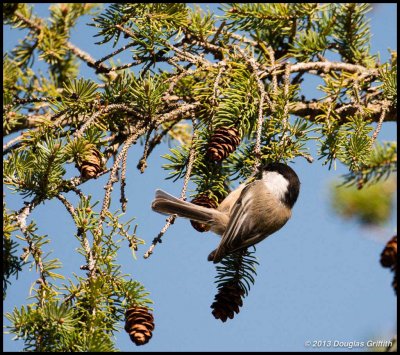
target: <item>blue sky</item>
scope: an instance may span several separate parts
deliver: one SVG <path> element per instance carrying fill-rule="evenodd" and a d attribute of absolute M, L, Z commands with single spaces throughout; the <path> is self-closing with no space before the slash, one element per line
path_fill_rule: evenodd
<path fill-rule="evenodd" d="M 165 180 L 166 172 L 160 167 L 165 162 L 160 156 L 168 151 L 164 144 L 155 149 L 148 161 L 149 166 L 143 175 L 135 168 L 144 147 L 136 145 L 129 150 L 126 193 L 129 201 L 125 221 L 136 216 L 137 234 L 147 242 L 137 253 L 137 260 L 133 259 L 127 242 L 122 243 L 119 258 L 123 271 L 144 284 L 154 302 L 155 329 L 151 340 L 146 346 L 136 347 L 122 328 L 116 336 L 117 347 L 124 351 L 322 351 L 327 348 L 304 347 L 305 341 L 345 341 L 389 340 L 396 331 L 396 298 L 391 286 L 392 274 L 380 266 L 379 257 L 385 243 L 396 231 L 396 210 L 389 224 L 379 229 L 365 229 L 355 223 L 345 221 L 333 214 L 329 204 L 328 186 L 332 181 L 347 172 L 339 163 L 337 170 L 330 171 L 317 160 L 311 165 L 302 158 L 296 158 L 293 165 L 302 182 L 300 197 L 293 211 L 293 217 L 284 228 L 257 246 L 258 267 L 256 281 L 237 316 L 225 323 L 215 320 L 210 309 L 216 290 L 214 282 L 215 266 L 207 261 L 207 255 L 218 244 L 218 237 L 210 233 L 197 233 L 186 220 L 178 220 L 168 231 L 149 259 L 142 257 L 165 222 L 165 217 L 151 211 L 150 206 L 156 188 L 161 188 L 175 195 L 179 195 L 183 183 Z M 48 234 L 53 242 L 48 248 L 62 260 L 64 275 L 82 274 L 78 267 L 85 262 L 76 252 L 78 245 L 73 235 L 76 231 L 68 213 L 59 201 L 48 201 L 34 211 L 32 216 L 37 222 L 40 234 Z M 370 14 L 372 33 L 371 53 L 380 53 L 382 62 L 389 58 L 388 48 L 396 49 L 397 4 L 378 4 Z M 8 289 L 7 297 L 3 304 L 4 313 L 27 303 L 29 286 L 37 279 L 36 271 L 26 268 Z M 72 34 L 71 41 L 97 59 L 108 53 L 109 47 L 96 46 L 95 29 L 84 24 L 88 21 L 82 21 Z M 103 177 L 82 187 L 83 192 L 94 195 L 92 200 L 102 200 L 107 177 Z M 11 49 L 18 38 L 23 38 L 24 31 L 11 31 L 5 27 L 3 51 Z M 396 124 L 385 123 L 379 136 L 379 140 L 396 140 Z M 4 335 L 3 351 L 21 351 L 23 346 L 22 341 L 12 341 L 12 335 Z M 21 200 L 7 192 L 6 201 L 9 208 L 20 209 Z M 39 4 L 37 9 L 39 16 L 46 16 L 48 4 Z M 111 210 L 118 208 L 119 194 L 115 188 Z M 91 72 L 83 62 L 80 75 L 92 77 Z M 365 348 L 331 348 L 330 350 L 365 350 Z M 305 93 L 307 97 L 315 93 L 315 88 L 309 87 Z M 316 145 L 310 145 L 311 153 L 316 158 Z M 201 4 L 215 11 L 216 4 Z"/>

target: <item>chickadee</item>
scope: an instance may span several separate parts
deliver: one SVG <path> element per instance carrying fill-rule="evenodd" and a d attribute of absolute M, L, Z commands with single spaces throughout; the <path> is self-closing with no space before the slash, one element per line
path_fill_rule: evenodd
<path fill-rule="evenodd" d="M 183 201 L 161 190 L 157 190 L 155 199 L 152 203 L 152 209 L 157 212 L 170 215 L 175 214 L 179 216 L 210 225 L 211 230 L 222 237 L 218 248 L 209 254 L 208 260 L 218 264 L 227 254 L 258 243 L 284 226 L 291 216 L 291 210 L 299 195 L 300 183 L 298 176 L 290 167 L 282 163 L 271 163 L 263 167 L 259 175 L 259 179 L 247 184 L 243 184 L 229 194 L 216 209 L 199 206 L 189 202 Z"/>

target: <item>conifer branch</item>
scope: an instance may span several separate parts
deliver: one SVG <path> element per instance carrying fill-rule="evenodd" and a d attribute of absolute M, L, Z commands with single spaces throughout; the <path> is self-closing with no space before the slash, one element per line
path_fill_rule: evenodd
<path fill-rule="evenodd" d="M 27 27 L 32 29 L 38 32 L 40 32 L 42 28 L 40 24 L 34 22 L 24 16 L 18 11 L 17 11 L 13 13 L 18 19 L 24 22 L 27 26 Z"/>
<path fill-rule="evenodd" d="M 131 42 L 115 51 L 103 57 L 95 62 L 96 67 L 97 66 L 101 63 L 124 51 L 129 48 L 134 46 L 136 44 L 133 42 Z"/>
<path fill-rule="evenodd" d="M 222 74 L 225 70 L 226 64 L 224 61 L 220 61 L 222 62 L 219 62 L 220 67 L 219 68 L 218 73 L 215 79 L 213 86 L 213 95 L 212 100 L 217 106 L 218 100 L 217 98 L 219 94 L 218 89 L 220 81 Z"/>
<path fill-rule="evenodd" d="M 374 69 L 368 69 L 361 65 L 339 62 L 322 61 L 318 62 L 302 62 L 291 65 L 290 72 L 293 73 L 297 72 L 300 73 L 308 72 L 312 74 L 319 75 L 319 73 L 328 73 L 332 71 L 344 71 L 350 73 L 361 73 L 359 80 L 364 79 L 368 77 L 375 77 L 379 75 L 378 70 Z M 260 76 L 264 77 L 273 73 L 272 72 L 283 69 L 286 63 L 281 63 L 276 65 L 268 67 L 264 65 L 261 68 Z"/>
<path fill-rule="evenodd" d="M 7 155 L 11 150 L 17 148 L 21 145 L 21 141 L 24 137 L 25 136 L 21 133 L 20 135 L 10 140 L 10 141 L 3 145 L 3 155 Z"/>
<path fill-rule="evenodd" d="M 145 142 L 144 151 L 142 156 L 137 166 L 141 173 L 145 173 L 144 172 L 147 166 L 147 161 L 146 163 L 149 154 L 150 142 L 150 138 L 151 134 L 153 131 L 153 129 L 149 129 L 147 133 Z"/>
<path fill-rule="evenodd" d="M 75 55 L 82 60 L 86 62 L 89 67 L 96 68 L 98 72 L 102 72 L 106 73 L 106 76 L 109 76 L 108 72 L 109 70 L 104 64 L 100 62 L 98 63 L 88 54 L 68 41 L 66 44 L 67 48 Z M 42 26 L 36 23 L 25 17 L 17 11 L 14 14 L 17 18 L 24 22 L 29 28 L 33 29 L 38 32 L 42 32 Z"/>
<path fill-rule="evenodd" d="M 34 258 L 35 263 L 38 269 L 39 269 L 40 279 L 44 286 L 47 286 L 47 280 L 44 267 L 43 262 L 41 255 L 42 255 L 42 251 L 36 245 L 31 237 L 26 224 L 26 220 L 33 210 L 35 208 L 42 202 L 41 199 L 36 198 L 29 202 L 25 203 L 25 207 L 19 210 L 17 216 L 16 220 L 19 227 L 24 237 L 28 244 L 28 249 Z"/>
<path fill-rule="evenodd" d="M 107 183 L 105 187 L 106 192 L 103 201 L 102 208 L 99 215 L 99 222 L 98 227 L 95 232 L 95 240 L 96 244 L 99 243 L 98 237 L 100 237 L 102 229 L 102 225 L 109 207 L 112 188 L 114 183 L 117 182 L 116 174 L 118 169 L 119 169 L 119 165 L 123 158 L 126 154 L 131 145 L 134 144 L 139 137 L 146 132 L 146 125 L 142 124 L 139 128 L 128 137 L 124 143 L 123 147 L 120 152 L 117 156 L 113 165 L 111 169 L 109 178 Z"/>
<path fill-rule="evenodd" d="M 261 160 L 261 143 L 262 131 L 264 116 L 263 108 L 264 106 L 264 99 L 267 98 L 267 101 L 271 110 L 273 110 L 272 104 L 268 96 L 265 91 L 264 86 L 258 74 L 256 63 L 253 57 L 249 58 L 247 54 L 239 47 L 236 47 L 241 54 L 243 58 L 247 61 L 251 68 L 256 78 L 257 84 L 259 90 L 260 96 L 258 107 L 258 115 L 256 133 L 256 140 L 254 148 L 254 154 L 255 158 L 253 170 L 254 173 L 257 172 L 261 163 L 260 158 Z"/>
<path fill-rule="evenodd" d="M 204 48 L 208 51 L 215 54 L 217 56 L 221 56 L 223 52 L 223 50 L 220 46 L 214 45 L 212 40 L 208 41 L 199 37 L 195 33 L 191 32 L 184 28 L 185 29 L 183 29 L 186 35 L 186 38 L 190 38 L 187 40 L 192 44 L 200 46 Z"/>
<path fill-rule="evenodd" d="M 283 93 L 286 101 L 284 106 L 283 119 L 283 131 L 285 132 L 287 128 L 287 126 L 289 115 L 289 102 L 290 104 L 289 96 L 290 76 L 290 63 L 286 63 L 284 76 L 283 81 L 284 87 L 284 91 Z"/>
<path fill-rule="evenodd" d="M 56 197 L 58 199 L 62 202 L 65 207 L 73 219 L 74 221 L 75 224 L 76 222 L 76 214 L 75 209 L 71 203 L 65 198 L 66 197 L 60 194 L 57 194 Z"/>
<path fill-rule="evenodd" d="M 110 113 L 114 111 L 121 111 L 132 114 L 135 117 L 140 117 L 138 113 L 134 110 L 125 104 L 112 104 L 105 107 L 98 111 L 86 120 L 79 130 L 77 130 L 74 134 L 75 137 L 78 138 L 82 136 L 85 131 L 89 126 L 93 124 L 94 121 L 103 115 Z"/>
<path fill-rule="evenodd" d="M 99 63 L 94 59 L 87 53 L 70 42 L 67 42 L 67 46 L 70 51 L 76 56 L 83 61 L 87 63 L 88 66 L 96 69 L 96 73 L 103 73 L 110 78 L 114 78 L 108 74 L 109 70 L 109 68 L 102 63 L 101 62 Z"/>
<path fill-rule="evenodd" d="M 301 117 L 303 117 L 312 122 L 317 122 L 319 116 L 324 114 L 323 105 L 323 101 L 319 102 L 303 102 L 297 101 L 291 103 L 289 107 L 289 113 Z M 338 115 L 340 119 L 340 124 L 348 122 L 349 118 L 353 116 L 356 113 L 357 109 L 353 104 L 340 104 L 336 106 L 335 110 Z M 368 118 L 375 122 L 379 122 L 381 115 L 383 107 L 383 103 L 368 103 L 365 108 L 369 113 Z M 393 107 L 389 107 L 384 121 L 397 121 L 397 110 Z"/>
<path fill-rule="evenodd" d="M 98 244 L 102 229 L 102 225 L 104 221 L 109 206 L 112 188 L 114 183 L 117 181 L 116 177 L 116 173 L 119 167 L 119 165 L 125 155 L 127 151 L 134 142 L 147 131 L 148 127 L 146 122 L 139 122 L 134 132 L 128 137 L 124 143 L 123 147 L 117 156 L 113 165 L 111 169 L 110 175 L 107 183 L 105 187 L 106 192 L 103 201 L 102 208 L 99 215 L 99 223 L 97 228 L 94 234 L 95 236 L 95 243 Z M 195 109 L 199 104 L 186 104 L 188 105 L 183 105 L 177 109 L 155 118 L 154 121 L 154 127 L 158 126 L 162 123 L 172 121 L 179 117 L 188 113 Z"/>
<path fill-rule="evenodd" d="M 212 44 L 214 44 L 220 34 L 225 26 L 226 26 L 226 22 L 227 21 L 223 20 L 220 25 L 217 29 L 214 28 L 215 33 L 212 40 L 209 42 Z"/>
<path fill-rule="evenodd" d="M 85 232 L 83 233 L 79 233 L 78 231 L 78 235 L 80 235 L 82 240 L 81 242 L 86 254 L 87 267 L 88 271 L 89 269 L 90 275 L 93 275 L 94 266 L 95 264 L 92 251 L 90 247 L 90 244 Z M 56 197 L 61 201 L 67 210 L 70 214 L 75 224 L 76 224 L 77 219 L 77 215 L 75 209 L 71 203 L 64 196 L 60 194 L 59 193 Z"/>
<path fill-rule="evenodd" d="M 150 156 L 153 150 L 156 146 L 162 142 L 162 140 L 169 132 L 180 120 L 181 119 L 177 119 L 177 120 L 172 122 L 172 124 L 164 129 L 158 134 L 156 134 L 153 138 L 149 140 L 148 144 L 148 148 L 146 152 L 146 160 Z M 143 159 L 144 156 L 144 152 L 143 155 L 139 162 Z M 139 171 L 140 169 L 140 165 L 138 165 Z"/>
<path fill-rule="evenodd" d="M 270 65 L 273 69 L 276 65 L 275 64 L 275 54 L 273 50 L 270 46 L 265 46 L 261 41 L 259 44 L 264 51 L 268 54 L 270 61 L 271 65 Z M 274 96 L 277 96 L 278 92 L 278 83 L 276 70 L 273 70 L 272 73 L 272 82 L 273 92 Z"/>
<path fill-rule="evenodd" d="M 11 332 L 24 339 L 26 350 L 61 351 L 114 351 L 112 338 L 127 304 L 131 315 L 135 313 L 131 305 L 144 305 L 143 289 L 137 282 L 125 279 L 116 260 L 120 240 L 127 240 L 133 254 L 141 240 L 134 233 L 127 233 L 132 222 L 120 223 L 118 212 L 111 211 L 110 202 L 115 183 L 120 182 L 120 201 L 123 213 L 127 207 L 126 188 L 129 150 L 140 138 L 144 139 L 143 154 L 137 167 L 143 171 L 154 148 L 167 136 L 182 144 L 165 156 L 169 163 L 164 165 L 172 179 L 184 179 L 180 199 L 185 199 L 189 181 L 197 185 L 195 202 L 209 203 L 206 207 L 215 207 L 228 192 L 229 180 L 248 179 L 260 163 L 301 157 L 311 163 L 314 158 L 308 153 L 306 142 L 321 142 L 318 158 L 330 164 L 338 159 L 348 167 L 349 173 L 344 176 L 345 184 L 373 184 L 397 171 L 397 142 L 379 143 L 378 138 L 384 123 L 397 121 L 397 70 L 395 52 L 387 63 L 380 63 L 370 51 L 370 30 L 365 15 L 369 5 L 361 4 L 301 5 L 251 4 L 233 4 L 219 17 L 188 9 L 185 4 L 152 4 L 118 3 L 109 5 L 93 18 L 100 46 L 111 41 L 114 48 L 97 59 L 69 41 L 69 36 L 79 17 L 89 13 L 90 5 L 68 4 L 51 4 L 49 20 L 37 18 L 28 4 L 7 4 L 3 19 L 12 32 L 15 28 L 26 29 L 27 37 L 3 56 L 4 94 L 3 147 L 5 184 L 22 196 L 37 196 L 18 211 L 7 214 L 11 238 L 20 229 L 27 244 L 21 257 L 24 262 L 31 256 L 39 276 L 36 289 L 37 307 L 16 309 L 9 316 Z M 37 204 L 54 198 L 60 200 L 78 228 L 77 238 L 86 263 L 79 268 L 88 272 L 85 278 L 78 277 L 76 285 L 70 278 L 64 302 L 59 306 L 59 289 L 52 285 L 52 279 L 63 276 L 53 272 L 60 264 L 42 255 L 42 245 L 50 240 L 36 234 L 35 222 L 26 222 Z M 216 281 L 218 293 L 212 306 L 214 316 L 224 322 L 239 312 L 243 298 L 254 283 L 256 259 L 245 249 L 226 256 L 217 267 Z M 78 188 L 85 183 L 100 183 L 97 179 L 108 173 L 99 214 L 93 211 L 90 199 Z M 315 75 L 323 80 L 317 88 L 324 98 L 306 101 L 302 79 Z M 103 80 L 104 84 L 96 84 L 92 80 L 78 79 L 81 60 Z M 176 218 L 170 215 L 143 257 L 148 258 Z M 145 341 L 151 337 L 152 322 L 136 324 L 136 315 L 124 324 L 128 330 L 146 329 Z M 65 172 L 74 162 L 81 175 L 66 179 Z M 43 76 L 36 63 L 39 56 L 52 77 Z M 67 197 L 71 190 L 80 198 L 79 207 L 74 207 Z M 117 66 L 120 54 L 132 53 L 131 61 Z M 54 327 L 42 327 L 49 318 L 61 320 Z M 193 131 L 191 136 L 186 121 L 191 118 Z M 340 58 L 336 61 L 327 60 L 337 53 Z M 121 36 L 129 41 L 121 46 Z"/>
<path fill-rule="evenodd" d="M 282 155 L 285 150 L 285 147 L 288 142 L 289 137 L 287 135 L 288 126 L 289 112 L 289 101 L 290 103 L 289 97 L 290 75 L 290 63 L 286 63 L 283 81 L 284 88 L 283 89 L 283 93 L 285 101 L 282 117 L 282 135 L 280 143 L 279 143 L 282 147 Z"/>

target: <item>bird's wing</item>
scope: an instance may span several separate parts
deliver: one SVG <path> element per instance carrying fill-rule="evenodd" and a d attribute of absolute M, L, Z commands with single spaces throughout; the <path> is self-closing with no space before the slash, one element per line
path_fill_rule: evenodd
<path fill-rule="evenodd" d="M 219 262 L 225 255 L 237 250 L 253 244 L 264 236 L 256 228 L 252 228 L 248 215 L 252 210 L 252 206 L 251 206 L 253 198 L 250 188 L 256 181 L 244 187 L 240 196 L 233 207 L 226 230 L 222 236 L 219 246 L 212 254 L 214 263 Z M 254 232 L 254 235 L 249 234 Z"/>

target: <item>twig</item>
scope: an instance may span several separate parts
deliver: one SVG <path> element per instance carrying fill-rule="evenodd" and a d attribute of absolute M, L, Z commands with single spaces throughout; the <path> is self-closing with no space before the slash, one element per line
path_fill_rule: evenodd
<path fill-rule="evenodd" d="M 318 62 L 312 62 L 291 64 L 290 73 L 297 72 L 308 72 L 315 71 L 315 73 L 323 72 L 324 73 L 328 73 L 331 71 L 345 71 L 351 73 L 360 73 L 364 76 L 370 76 L 378 75 L 378 71 L 375 69 L 370 70 L 362 66 L 348 63 L 322 61 Z M 262 69 L 260 73 L 260 77 L 271 74 L 275 70 L 280 70 L 286 63 L 281 63 L 271 67 L 261 66 Z M 360 76 L 359 80 L 362 78 Z"/>
<path fill-rule="evenodd" d="M 16 220 L 16 222 L 24 236 L 28 244 L 29 251 L 34 257 L 35 263 L 39 270 L 41 282 L 45 285 L 47 285 L 47 281 L 45 276 L 45 272 L 41 256 L 42 252 L 34 243 L 27 230 L 26 221 L 27 218 L 36 206 L 38 206 L 42 201 L 36 198 L 29 203 L 25 203 L 25 207 L 19 210 Z"/>
<path fill-rule="evenodd" d="M 172 77 L 166 80 L 166 82 L 172 81 L 171 82 L 167 91 L 167 95 L 169 95 L 173 90 L 178 81 L 184 77 L 195 73 L 195 71 L 189 70 L 185 70 L 183 67 L 182 69 L 183 71 L 179 74 Z"/>
<path fill-rule="evenodd" d="M 126 212 L 126 208 L 128 200 L 127 200 L 125 192 L 126 180 L 127 160 L 127 153 L 123 156 L 122 160 L 121 175 L 121 183 L 120 187 L 121 195 L 120 200 L 122 212 Z"/>
<path fill-rule="evenodd" d="M 71 191 L 72 191 L 78 196 L 82 199 L 83 198 L 85 198 L 85 196 L 81 190 L 76 187 L 71 187 Z"/>
<path fill-rule="evenodd" d="M 112 167 L 108 182 L 104 188 L 106 190 L 102 206 L 99 217 L 99 223 L 94 235 L 95 240 L 94 243 L 97 244 L 102 231 L 102 225 L 109 207 L 111 193 L 113 185 L 116 181 L 116 173 L 119 167 L 121 161 L 126 152 L 135 141 L 148 130 L 148 126 L 147 122 L 140 121 L 136 127 L 136 131 L 129 136 L 125 142 L 123 147 L 116 158 L 114 163 Z M 174 120 L 178 117 L 183 115 L 188 112 L 190 112 L 196 108 L 200 103 L 196 103 L 194 104 L 190 104 L 184 105 L 175 110 L 162 115 L 156 117 L 153 124 L 155 128 L 162 123 Z"/>
<path fill-rule="evenodd" d="M 185 70 L 182 66 L 177 63 L 177 62 L 179 59 L 175 57 L 173 57 L 168 60 L 167 59 L 167 63 L 175 67 L 178 71 L 182 72 L 186 71 Z"/>
<path fill-rule="evenodd" d="M 166 223 L 159 233 L 156 238 L 154 238 L 152 243 L 150 247 L 146 252 L 143 257 L 146 259 L 152 254 L 154 249 L 157 244 L 157 243 L 161 243 L 161 239 L 162 237 L 168 229 L 174 222 L 176 218 L 176 215 L 171 215 L 166 219 Z"/>
<path fill-rule="evenodd" d="M 364 109 L 361 102 L 359 91 L 360 89 L 359 84 L 359 80 L 357 79 L 356 78 L 353 82 L 353 91 L 355 95 L 355 105 L 358 111 L 360 112 L 361 116 L 364 116 Z"/>
<path fill-rule="evenodd" d="M 318 102 L 303 102 L 299 101 L 291 104 L 289 109 L 289 113 L 301 117 L 303 117 L 312 122 L 317 121 L 318 116 L 325 113 L 323 106 L 326 101 Z M 335 106 L 335 113 L 339 115 L 340 124 L 348 122 L 348 117 L 352 117 L 357 112 L 357 108 L 352 104 L 343 104 Z M 369 112 L 368 118 L 378 123 L 381 117 L 383 104 L 381 103 L 366 104 L 365 110 Z M 397 111 L 394 107 L 389 107 L 385 117 L 385 122 L 392 121 L 397 121 Z"/>
<path fill-rule="evenodd" d="M 15 16 L 20 20 L 22 21 L 30 28 L 37 31 L 41 31 L 42 28 L 41 25 L 38 24 L 32 21 L 24 16 L 18 11 L 16 11 L 15 13 L 14 11 L 14 16 Z"/>
<path fill-rule="evenodd" d="M 51 98 L 45 97 L 34 98 L 36 97 L 24 98 L 18 98 L 18 97 L 13 100 L 12 105 L 22 105 L 31 103 L 44 102 L 48 102 L 54 99 Z M 57 98 L 58 100 L 60 99 L 58 98 Z"/>
<path fill-rule="evenodd" d="M 93 275 L 94 271 L 95 263 L 92 251 L 90 247 L 90 244 L 84 232 L 81 235 L 82 239 L 81 242 L 86 254 L 86 261 L 88 266 L 89 274 L 89 275 Z M 71 215 L 74 222 L 76 225 L 76 219 L 77 217 L 76 212 L 73 206 L 63 195 L 59 194 L 55 196 L 63 203 L 67 210 L 70 214 Z"/>
<path fill-rule="evenodd" d="M 75 209 L 71 203 L 66 199 L 66 197 L 60 194 L 58 194 L 57 193 L 56 198 L 60 200 L 66 208 L 68 212 L 69 212 L 73 219 L 75 224 L 76 224 L 76 219 L 77 215 L 76 214 Z"/>
<path fill-rule="evenodd" d="M 20 141 L 24 138 L 24 134 L 22 132 L 20 135 L 14 138 L 5 144 L 3 146 L 3 155 L 4 155 L 8 154 L 10 150 L 16 148 L 22 144 Z"/>
<path fill-rule="evenodd" d="M 128 44 L 113 52 L 100 59 L 95 62 L 95 65 L 98 65 L 103 62 L 118 54 L 131 47 L 135 45 L 136 43 L 134 42 L 132 42 Z"/>
<path fill-rule="evenodd" d="M 283 125 L 284 131 L 286 131 L 289 114 L 289 101 L 290 103 L 289 97 L 290 77 L 290 63 L 287 62 L 285 68 L 285 72 L 283 82 L 284 80 L 284 91 L 285 103 L 283 115 Z"/>
<path fill-rule="evenodd" d="M 313 163 L 314 159 L 312 156 L 306 153 L 302 152 L 301 153 L 300 151 L 299 156 L 301 156 L 306 159 L 308 163 Z"/>
<path fill-rule="evenodd" d="M 116 158 L 114 163 L 111 169 L 110 175 L 107 183 L 104 188 L 106 192 L 104 197 L 102 207 L 99 216 L 99 222 L 97 227 L 93 234 L 94 236 L 93 247 L 97 247 L 100 241 L 100 237 L 102 232 L 103 227 L 103 223 L 107 214 L 110 203 L 111 192 L 114 184 L 117 180 L 116 175 L 120 163 L 129 148 L 138 138 L 141 135 L 145 132 L 146 126 L 142 124 L 142 127 L 128 137 L 124 144 L 122 149 Z M 95 276 L 95 266 L 90 272 L 90 276 L 93 277 Z M 97 260 L 96 255 L 94 255 L 94 264 Z"/>
<path fill-rule="evenodd" d="M 153 133 L 153 128 L 149 128 L 149 129 L 146 136 L 145 144 L 143 154 L 137 166 L 137 167 L 140 171 L 143 174 L 147 166 L 147 162 L 146 161 L 148 157 L 150 142 L 150 138 L 152 131 Z"/>
<path fill-rule="evenodd" d="M 193 128 L 193 132 L 191 145 L 188 162 L 183 185 L 181 192 L 180 199 L 184 201 L 189 180 L 191 175 L 194 159 L 196 153 L 195 148 L 195 142 L 197 138 L 196 130 L 194 122 L 194 118 L 192 116 Z M 172 224 L 173 224 L 176 218 L 176 215 L 171 215 L 166 219 L 166 223 L 162 229 L 157 236 L 153 241 L 150 247 L 144 255 L 145 260 L 152 254 L 154 249 L 157 244 L 161 242 L 161 239 L 170 226 Z"/>
<path fill-rule="evenodd" d="M 184 60 L 185 60 L 197 66 L 202 65 L 206 67 L 215 66 L 219 64 L 215 64 L 198 55 L 196 56 L 191 53 L 187 51 L 182 50 L 171 44 L 163 40 L 163 44 L 171 50 L 175 51 L 176 55 Z"/>
<path fill-rule="evenodd" d="M 38 114 L 28 115 L 24 117 L 24 120 L 13 127 L 7 132 L 7 135 L 11 134 L 24 129 L 33 128 L 37 127 L 41 122 L 45 119 L 52 121 L 58 118 L 68 111 L 65 109 L 49 117 L 48 118 L 49 114 Z M 55 121 L 52 126 L 54 126 L 60 121 Z"/>
<path fill-rule="evenodd" d="M 147 154 L 147 158 L 151 154 L 153 150 L 157 145 L 161 143 L 162 138 L 167 135 L 170 130 L 181 120 L 179 118 L 178 120 L 172 123 L 171 125 L 164 129 L 158 134 L 152 138 L 149 142 L 149 146 Z"/>
<path fill-rule="evenodd" d="M 105 65 L 101 63 L 97 63 L 90 55 L 77 47 L 70 42 L 66 42 L 66 47 L 74 54 L 79 58 L 87 63 L 88 66 L 91 67 L 96 68 L 98 72 L 105 72 L 105 75 L 111 78 L 110 74 L 107 73 L 109 69 Z M 16 11 L 14 14 L 17 18 L 24 22 L 28 27 L 38 32 L 42 31 L 42 26 L 32 21 L 21 14 L 20 12 Z"/>
<path fill-rule="evenodd" d="M 77 287 L 77 291 L 65 297 L 64 296 L 63 303 L 66 303 L 70 301 L 74 298 L 75 298 L 77 294 L 77 292 L 78 294 L 82 287 L 82 284 L 79 284 Z"/>
<path fill-rule="evenodd" d="M 109 68 L 102 63 L 95 64 L 97 63 L 95 59 L 93 59 L 90 55 L 74 45 L 70 42 L 67 42 L 66 46 L 73 54 L 82 60 L 86 62 L 88 66 L 96 69 L 96 72 L 101 73 L 105 73 L 106 77 L 112 78 L 112 75 L 111 77 L 109 73 L 108 75 Z"/>
<path fill-rule="evenodd" d="M 113 72 L 119 71 L 120 70 L 124 70 L 129 68 L 133 66 L 139 65 L 143 63 L 143 61 L 135 61 L 137 62 L 133 62 L 118 66 L 114 67 L 108 69 L 108 73 Z"/>
<path fill-rule="evenodd" d="M 290 102 L 289 98 L 290 76 L 290 63 L 287 62 L 285 67 L 285 71 L 283 80 L 284 84 L 284 93 L 285 103 L 283 112 L 282 125 L 282 136 L 280 141 L 279 144 L 281 147 L 281 152 L 280 157 L 281 155 L 281 158 L 285 151 L 286 145 L 286 144 L 290 138 L 288 137 L 287 132 L 288 128 L 289 108 L 289 102 Z"/>
<path fill-rule="evenodd" d="M 139 74 L 140 77 L 144 77 L 146 75 L 147 71 L 149 71 L 151 67 L 155 65 L 155 62 L 150 61 L 145 65 L 147 66 L 143 67 Z"/>
<path fill-rule="evenodd" d="M 53 127 L 56 127 L 62 123 L 65 118 L 64 113 L 65 115 L 68 111 L 68 109 L 65 109 L 57 113 L 51 117 L 50 118 L 51 122 L 52 121 L 55 119 L 56 119 L 52 124 Z"/>
<path fill-rule="evenodd" d="M 223 33 L 234 39 L 239 41 L 245 43 L 249 44 L 254 47 L 257 46 L 257 42 L 254 41 L 248 38 L 243 35 L 242 36 L 236 33 L 230 32 L 226 30 L 225 29 Z"/>
<path fill-rule="evenodd" d="M 264 47 L 269 56 L 271 64 L 271 67 L 274 68 L 275 66 L 275 55 L 273 50 L 269 45 L 268 47 L 264 46 L 262 42 L 260 42 L 260 45 L 263 50 Z M 273 91 L 275 98 L 278 94 L 278 85 L 277 74 L 275 70 L 273 70 L 272 73 L 272 81 Z"/>
<path fill-rule="evenodd" d="M 371 138 L 371 145 L 373 144 L 377 137 L 382 127 L 382 125 L 389 107 L 389 102 L 388 100 L 384 100 L 382 104 L 382 109 L 380 117 L 376 128 Z"/>
<path fill-rule="evenodd" d="M 183 31 L 185 32 L 186 38 L 191 43 L 195 45 L 201 46 L 205 48 L 206 52 L 211 52 L 215 55 L 216 54 L 220 57 L 224 49 L 217 45 L 213 45 L 213 39 L 212 41 L 208 41 L 202 38 L 197 36 L 193 33 L 189 33 L 184 27 Z M 214 35 L 214 39 L 216 38 Z"/>
<path fill-rule="evenodd" d="M 74 133 L 74 135 L 76 138 L 80 137 L 89 126 L 99 117 L 103 115 L 111 112 L 121 110 L 130 113 L 138 115 L 138 113 L 134 110 L 125 104 L 112 104 L 107 106 L 99 111 L 98 111 L 89 118 L 86 121 L 81 127 L 81 128 Z"/>
<path fill-rule="evenodd" d="M 223 72 L 225 71 L 226 63 L 225 61 L 220 61 L 219 63 L 220 65 L 217 76 L 216 76 L 213 87 L 213 95 L 212 99 L 215 105 L 219 101 L 217 100 L 219 83 Z"/>
<path fill-rule="evenodd" d="M 212 44 L 214 44 L 219 35 L 224 27 L 225 27 L 226 23 L 226 19 L 225 21 L 224 19 L 216 31 L 213 38 L 210 42 Z"/>
<path fill-rule="evenodd" d="M 254 58 L 249 58 L 240 47 L 237 47 L 238 51 L 240 52 L 243 57 L 250 65 L 256 78 L 258 88 L 260 93 L 260 97 L 258 115 L 257 124 L 256 141 L 254 149 L 255 160 L 253 169 L 253 173 L 257 172 L 261 163 L 261 142 L 262 130 L 264 115 L 263 108 L 264 104 L 264 100 L 266 96 L 264 86 L 258 74 L 256 63 Z M 272 110 L 272 104 L 269 100 L 269 105 Z"/>

